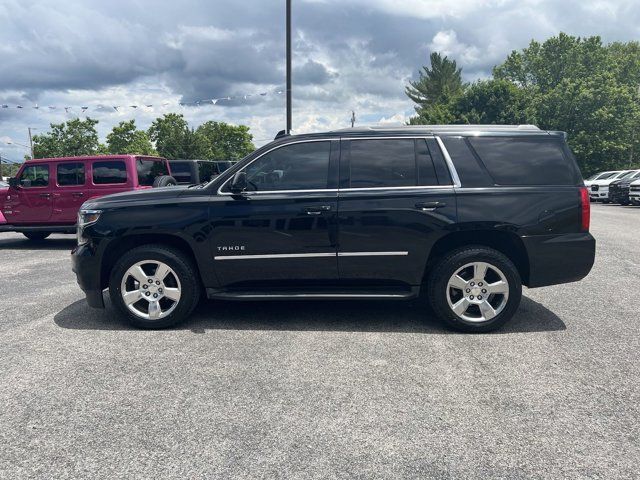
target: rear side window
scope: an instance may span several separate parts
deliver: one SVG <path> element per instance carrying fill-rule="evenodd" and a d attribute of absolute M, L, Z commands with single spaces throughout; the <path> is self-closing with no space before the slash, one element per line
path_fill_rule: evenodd
<path fill-rule="evenodd" d="M 98 185 L 101 184 L 122 184 L 127 182 L 127 174 L 125 162 L 118 160 L 114 160 L 112 161 L 102 161 L 94 162 L 92 167 L 93 173 L 93 183 Z"/>
<path fill-rule="evenodd" d="M 168 175 L 169 173 L 165 162 L 161 160 L 136 159 L 137 172 L 138 176 L 138 184 L 142 186 L 152 186 L 156 177 L 161 176 Z"/>
<path fill-rule="evenodd" d="M 398 187 L 403 186 L 413 186 L 417 185 L 416 176 L 416 157 L 413 139 L 395 139 L 391 140 L 350 140 L 350 176 L 352 188 Z"/>
<path fill-rule="evenodd" d="M 57 165 L 57 182 L 59 186 L 67 186 L 84 185 L 85 181 L 85 168 L 84 163 L 62 163 Z"/>
<path fill-rule="evenodd" d="M 183 183 L 188 184 L 193 182 L 190 163 L 184 162 L 171 162 L 171 171 L 172 175 L 178 183 Z"/>
<path fill-rule="evenodd" d="M 30 165 L 25 167 L 20 177 L 20 185 L 25 188 L 40 187 L 45 187 L 49 185 L 49 165 Z"/>
<path fill-rule="evenodd" d="M 563 149 L 563 143 L 555 139 L 541 138 L 495 137 L 475 137 L 469 139 L 469 142 L 493 178 L 496 184 L 501 185 L 576 185 L 576 173 L 570 160 L 565 155 Z"/>

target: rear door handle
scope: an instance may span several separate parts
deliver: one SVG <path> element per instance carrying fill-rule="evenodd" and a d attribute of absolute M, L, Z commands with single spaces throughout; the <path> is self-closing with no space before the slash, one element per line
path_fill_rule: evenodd
<path fill-rule="evenodd" d="M 43 193 L 39 194 L 39 197 L 42 198 L 50 198 L 51 196 L 51 194 L 47 193 Z"/>
<path fill-rule="evenodd" d="M 77 197 L 77 198 L 85 196 L 83 195 L 85 194 L 81 192 L 77 192 L 72 194 L 74 196 L 72 197 Z"/>
<path fill-rule="evenodd" d="M 329 205 L 322 205 L 320 206 L 306 207 L 302 210 L 308 215 L 319 215 L 325 212 L 331 211 L 331 206 Z"/>
<path fill-rule="evenodd" d="M 433 202 L 424 202 L 416 203 L 415 206 L 417 209 L 425 211 L 433 211 L 439 208 L 442 208 L 446 206 L 446 203 L 442 202 L 435 201 Z"/>

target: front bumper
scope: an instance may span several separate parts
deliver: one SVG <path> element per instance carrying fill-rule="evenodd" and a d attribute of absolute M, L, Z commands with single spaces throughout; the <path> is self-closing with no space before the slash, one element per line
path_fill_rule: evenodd
<path fill-rule="evenodd" d="M 529 258 L 529 277 L 527 286 L 531 288 L 578 281 L 587 276 L 593 266 L 595 258 L 596 242 L 592 235 L 588 233 L 578 233 L 574 234 L 530 236 L 522 238 Z"/>
<path fill-rule="evenodd" d="M 84 292 L 89 306 L 95 308 L 104 308 L 103 290 L 101 286 L 101 265 L 100 258 L 95 253 L 94 249 L 88 244 L 76 246 L 71 254 L 72 264 L 72 271 L 76 274 L 77 282 L 80 287 Z"/>

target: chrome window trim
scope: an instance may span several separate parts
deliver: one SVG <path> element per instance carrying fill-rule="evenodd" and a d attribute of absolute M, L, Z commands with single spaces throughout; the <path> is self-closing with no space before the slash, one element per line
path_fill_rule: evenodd
<path fill-rule="evenodd" d="M 384 256 L 409 256 L 409 251 L 375 251 L 373 252 L 337 252 L 327 253 L 323 252 L 313 253 L 276 254 L 241 255 L 230 255 L 214 256 L 214 260 L 218 261 L 223 260 L 245 260 L 268 259 L 310 258 L 348 257 Z"/>
<path fill-rule="evenodd" d="M 450 172 L 455 187 L 458 188 L 462 187 L 461 182 L 454 164 L 449 154 L 449 153 L 440 137 L 441 136 L 435 136 L 436 142 L 438 143 Z"/>
<path fill-rule="evenodd" d="M 444 144 L 439 136 L 433 135 L 399 135 L 397 136 L 381 136 L 349 137 L 314 139 L 294 141 L 279 145 L 273 147 L 252 160 L 238 171 L 244 170 L 255 161 L 273 151 L 294 144 L 320 142 L 363 140 L 420 139 L 434 138 L 441 150 L 446 164 L 452 177 L 453 184 L 449 185 L 422 185 L 391 187 L 353 187 L 334 189 L 312 189 L 257 191 L 243 192 L 242 195 L 264 195 L 284 193 L 333 193 L 347 191 L 381 191 L 429 189 L 447 189 L 455 187 L 460 189 L 461 183 L 452 160 Z M 222 189 L 232 180 L 233 176 L 230 176 L 218 189 L 218 195 L 231 196 L 235 194 L 229 192 L 222 192 Z"/>
<path fill-rule="evenodd" d="M 305 143 L 330 142 L 337 139 L 324 138 L 322 139 L 308 139 L 289 142 L 277 145 L 261 154 L 239 169 L 238 172 L 244 170 L 253 163 L 264 156 L 278 149 L 291 145 Z M 278 190 L 272 191 L 250 192 L 253 193 L 272 193 L 313 192 L 322 191 L 327 192 L 334 191 L 334 189 L 304 189 L 302 190 Z M 232 180 L 234 175 L 231 175 L 218 189 L 217 194 L 221 195 L 231 196 L 235 194 L 229 192 L 222 192 L 222 189 Z M 330 163 L 330 158 L 328 160 Z"/>

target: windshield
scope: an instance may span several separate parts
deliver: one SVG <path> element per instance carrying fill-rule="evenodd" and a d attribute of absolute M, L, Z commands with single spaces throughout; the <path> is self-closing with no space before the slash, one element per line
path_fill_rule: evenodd
<path fill-rule="evenodd" d="M 617 177 L 621 179 L 626 178 L 633 176 L 636 172 L 634 171 L 629 171 Z"/>
<path fill-rule="evenodd" d="M 601 180 L 610 178 L 617 174 L 619 172 L 606 172 L 608 173 L 601 174 L 601 175 L 597 177 L 597 180 Z"/>

